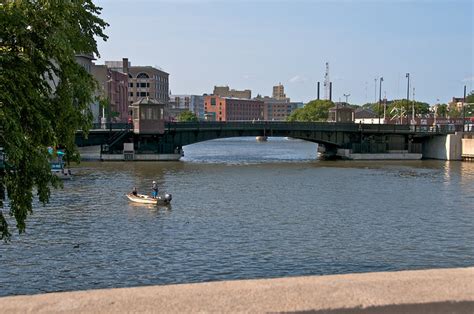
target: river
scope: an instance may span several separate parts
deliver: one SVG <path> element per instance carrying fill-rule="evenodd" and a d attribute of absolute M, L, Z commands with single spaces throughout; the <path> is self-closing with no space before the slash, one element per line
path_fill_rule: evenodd
<path fill-rule="evenodd" d="M 11 243 L 0 243 L 0 295 L 34 294 L 45 292 L 242 279 L 469 266 L 474 265 L 474 163 L 434 161 L 316 161 L 316 145 L 308 142 L 272 138 L 267 142 L 259 143 L 253 138 L 236 138 L 205 142 L 184 147 L 185 155 L 181 162 L 84 162 L 73 169 L 75 179 L 64 182 L 64 189 L 53 191 L 50 203 L 45 208 L 35 202 L 34 214 L 28 218 L 26 234 L 18 235 L 12 226 L 13 235 Z M 123 195 L 136 186 L 140 192 L 150 192 L 153 179 L 159 183 L 160 191 L 173 194 L 172 207 L 157 207 L 131 204 Z"/>

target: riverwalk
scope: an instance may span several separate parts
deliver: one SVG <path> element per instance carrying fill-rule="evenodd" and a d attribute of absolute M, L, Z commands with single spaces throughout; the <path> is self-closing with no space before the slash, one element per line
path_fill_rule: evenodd
<path fill-rule="evenodd" d="M 111 313 L 134 312 L 184 313 L 205 312 L 250 312 L 254 313 L 275 312 L 348 313 L 474 313 L 474 267 L 462 268 L 335 275 L 252 280 L 243 280 L 187 284 L 82 291 L 44 294 L 28 296 L 17 296 L 0 298 L 0 308 L 2 313 L 56 313 L 60 312 L 77 313 Z"/>

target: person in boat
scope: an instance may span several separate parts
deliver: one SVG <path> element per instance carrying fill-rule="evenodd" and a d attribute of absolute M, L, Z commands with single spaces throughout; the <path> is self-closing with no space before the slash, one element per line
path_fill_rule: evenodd
<path fill-rule="evenodd" d="M 153 198 L 157 198 L 158 196 L 158 186 L 155 180 L 154 182 L 153 180 L 152 185 L 152 196 Z"/>
<path fill-rule="evenodd" d="M 132 191 L 132 195 L 137 196 L 138 196 L 137 188 L 135 186 Z"/>

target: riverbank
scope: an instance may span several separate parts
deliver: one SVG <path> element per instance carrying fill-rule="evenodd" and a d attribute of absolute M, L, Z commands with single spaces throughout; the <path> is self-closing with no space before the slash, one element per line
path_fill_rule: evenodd
<path fill-rule="evenodd" d="M 0 298 L 0 307 L 3 313 L 17 313 L 22 312 L 45 313 L 63 312 L 74 313 L 92 312 L 103 313 L 130 312 L 164 312 L 169 313 L 204 312 L 285 312 L 346 313 L 474 313 L 474 267 L 462 268 L 336 275 L 253 280 L 243 280 L 145 287 L 94 290 L 9 297 Z"/>

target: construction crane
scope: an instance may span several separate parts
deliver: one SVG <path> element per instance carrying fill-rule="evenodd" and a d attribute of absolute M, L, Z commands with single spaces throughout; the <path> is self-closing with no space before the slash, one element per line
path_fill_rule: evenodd
<path fill-rule="evenodd" d="M 329 64 L 330 63 L 326 62 L 326 70 L 324 80 L 324 95 L 325 99 L 329 100 L 330 86 L 329 69 Z"/>

